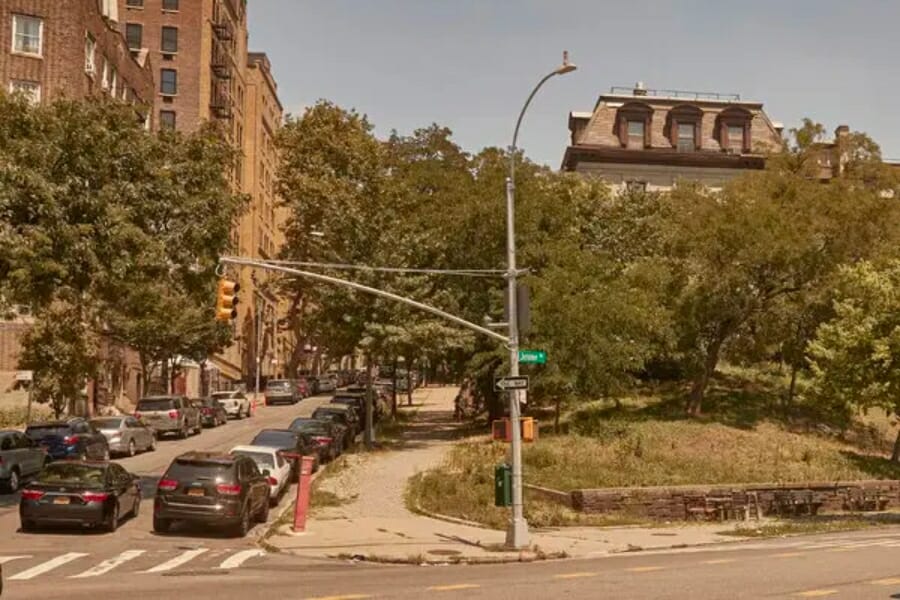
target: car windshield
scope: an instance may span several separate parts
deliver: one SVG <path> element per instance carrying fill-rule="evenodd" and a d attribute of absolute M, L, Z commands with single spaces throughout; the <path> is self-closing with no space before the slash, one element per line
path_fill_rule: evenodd
<path fill-rule="evenodd" d="M 327 435 L 329 433 L 328 426 L 322 421 L 307 419 L 297 419 L 290 425 L 290 429 L 310 433 L 317 434 L 315 435 L 323 434 Z"/>
<path fill-rule="evenodd" d="M 229 478 L 232 472 L 232 465 L 214 462 L 193 461 L 183 460 L 176 460 L 169 468 L 165 474 L 165 478 L 178 481 L 197 480 L 219 480 Z"/>
<path fill-rule="evenodd" d="M 65 425 L 38 425 L 34 426 L 29 426 L 26 430 L 25 434 L 30 438 L 35 439 L 39 439 L 51 436 L 65 436 L 71 433 L 70 427 Z"/>
<path fill-rule="evenodd" d="M 102 419 L 94 419 L 90 421 L 92 426 L 97 429 L 118 429 L 121 427 L 123 419 L 121 418 L 104 418 Z"/>
<path fill-rule="evenodd" d="M 144 399 L 139 401 L 137 408 L 138 411 L 166 411 L 174 408 L 174 401 L 171 399 Z"/>
<path fill-rule="evenodd" d="M 271 470 L 274 469 L 274 458 L 271 453 L 255 452 L 244 450 L 236 450 L 231 453 L 233 454 L 246 456 L 254 460 L 260 470 L 267 469 Z"/>
<path fill-rule="evenodd" d="M 294 433 L 286 431 L 262 431 L 252 440 L 251 445 L 279 447 L 293 446 L 296 442 Z"/>
<path fill-rule="evenodd" d="M 289 389 L 290 385 L 290 382 L 286 380 L 275 380 L 267 382 L 266 389 Z"/>
<path fill-rule="evenodd" d="M 53 463 L 43 468 L 36 481 L 40 484 L 75 484 L 92 487 L 103 487 L 105 478 L 105 468 L 101 466 L 91 465 L 80 463 Z"/>

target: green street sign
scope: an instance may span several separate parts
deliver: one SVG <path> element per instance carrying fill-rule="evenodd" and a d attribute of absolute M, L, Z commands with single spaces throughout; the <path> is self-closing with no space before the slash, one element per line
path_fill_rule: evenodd
<path fill-rule="evenodd" d="M 539 350 L 518 350 L 518 359 L 520 363 L 531 364 L 545 364 L 547 359 L 547 355 L 545 351 Z"/>

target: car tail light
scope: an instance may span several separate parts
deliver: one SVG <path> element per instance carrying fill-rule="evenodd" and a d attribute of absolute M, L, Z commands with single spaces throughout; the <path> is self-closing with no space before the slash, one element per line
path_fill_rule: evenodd
<path fill-rule="evenodd" d="M 109 498 L 109 494 L 104 492 L 84 492 L 80 495 L 84 501 L 88 503 L 93 502 L 104 502 Z"/>
<path fill-rule="evenodd" d="M 218 493 L 224 495 L 239 495 L 241 491 L 241 487 L 240 484 L 219 484 L 215 487 Z"/>
<path fill-rule="evenodd" d="M 163 491 L 174 491 L 178 486 L 178 482 L 175 480 L 165 479 L 161 479 L 158 484 L 157 489 Z"/>
<path fill-rule="evenodd" d="M 136 411 L 133 415 L 135 419 L 141 419 L 141 413 L 137 412 Z"/>
<path fill-rule="evenodd" d="M 267 476 L 267 481 L 270 486 L 275 486 L 279 483 L 278 482 L 274 477 L 269 476 L 268 478 Z"/>
<path fill-rule="evenodd" d="M 27 500 L 38 500 L 44 496 L 45 492 L 40 490 L 26 489 L 21 492 L 21 498 Z"/>
<path fill-rule="evenodd" d="M 65 436 L 63 439 L 63 443 L 67 445 L 75 445 L 79 441 L 79 437 L 76 435 L 71 435 L 69 436 Z"/>
<path fill-rule="evenodd" d="M 178 410 L 170 410 L 168 413 L 168 417 L 171 419 L 175 419 L 179 418 L 180 414 Z"/>
<path fill-rule="evenodd" d="M 205 407 L 201 409 L 203 414 L 210 414 L 212 413 L 212 409 L 210 408 Z"/>
<path fill-rule="evenodd" d="M 319 436 L 313 438 L 313 442 L 318 446 L 323 446 L 328 445 L 332 442 L 332 438 L 328 437 Z"/>

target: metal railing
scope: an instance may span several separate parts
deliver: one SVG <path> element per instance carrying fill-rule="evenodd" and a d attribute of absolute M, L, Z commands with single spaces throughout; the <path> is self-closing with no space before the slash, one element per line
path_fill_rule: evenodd
<path fill-rule="evenodd" d="M 646 96 L 651 97 L 660 97 L 699 100 L 709 100 L 733 102 L 741 101 L 740 94 L 712 92 L 702 92 L 681 90 L 661 89 L 645 89 L 633 87 L 619 86 L 613 86 L 609 89 L 611 94 L 620 95 L 626 95 L 638 97 Z"/>

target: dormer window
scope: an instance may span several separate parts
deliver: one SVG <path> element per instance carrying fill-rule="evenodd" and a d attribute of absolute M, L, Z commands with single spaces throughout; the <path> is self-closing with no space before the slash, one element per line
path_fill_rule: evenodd
<path fill-rule="evenodd" d="M 744 141 L 744 127 L 740 125 L 729 125 L 727 128 L 727 140 L 726 144 L 728 149 L 739 152 L 742 151 L 745 146 Z"/>
<path fill-rule="evenodd" d="M 702 111 L 694 106 L 684 105 L 672 108 L 667 115 L 667 130 L 670 142 L 678 151 L 694 151 L 701 148 L 701 133 Z"/>
<path fill-rule="evenodd" d="M 749 111 L 739 108 L 728 108 L 720 114 L 717 120 L 718 139 L 721 147 L 724 151 L 738 154 L 751 152 L 751 129 L 752 115 Z"/>
<path fill-rule="evenodd" d="M 623 148 L 638 149 L 649 148 L 651 144 L 650 128 L 651 126 L 652 110 L 647 104 L 631 102 L 624 105 L 617 111 L 616 133 Z"/>

